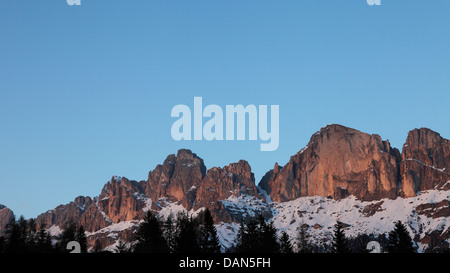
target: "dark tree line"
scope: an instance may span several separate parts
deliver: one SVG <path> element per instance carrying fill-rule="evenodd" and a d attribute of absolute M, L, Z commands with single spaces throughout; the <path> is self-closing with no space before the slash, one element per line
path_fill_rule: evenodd
<path fill-rule="evenodd" d="M 416 253 L 417 249 L 405 225 L 399 221 L 395 223 L 391 232 L 379 235 L 369 234 L 363 234 L 356 237 L 346 237 L 344 224 L 338 221 L 335 225 L 331 242 L 318 242 L 312 239 L 308 224 L 300 224 L 295 238 L 291 238 L 285 231 L 278 233 L 272 222 L 266 222 L 263 216 L 259 215 L 245 224 L 241 222 L 237 237 L 236 245 L 226 250 L 227 252 L 246 253 L 364 253 L 372 251 L 367 249 L 367 244 L 372 241 L 376 241 L 381 248 L 381 252 L 396 253 Z M 124 253 L 221 253 L 221 247 L 211 212 L 207 209 L 194 218 L 185 213 L 179 213 L 176 217 L 170 216 L 164 220 L 159 218 L 149 211 L 139 225 L 135 233 L 134 243 L 119 241 L 114 252 Z M 5 235 L 0 238 L 0 253 L 66 253 L 71 251 L 65 248 L 69 242 L 76 241 L 80 244 L 81 252 L 87 253 L 87 239 L 83 226 L 79 226 L 70 221 L 65 225 L 59 238 L 52 238 L 43 224 L 37 231 L 35 219 L 26 220 L 22 216 L 18 219 L 13 219 L 7 224 Z M 428 248 L 424 252 L 449 252 L 448 243 L 443 243 L 436 238 L 431 237 Z M 97 238 L 90 252 L 102 252 L 103 247 Z"/>
<path fill-rule="evenodd" d="M 367 249 L 367 244 L 372 241 L 378 242 L 380 249 L 378 251 L 392 253 L 417 253 L 417 248 L 414 244 L 413 240 L 410 235 L 405 226 L 401 221 L 397 221 L 394 226 L 394 229 L 389 233 L 387 238 L 382 234 L 377 236 L 373 235 L 367 235 L 363 234 L 353 238 L 346 238 L 344 224 L 338 220 L 334 227 L 333 238 L 330 250 L 331 253 L 339 253 L 343 254 L 348 253 L 367 253 L 374 250 L 370 249 Z"/>
<path fill-rule="evenodd" d="M 343 223 L 339 221 L 335 224 L 331 242 L 321 244 L 313 241 L 308 231 L 309 226 L 305 224 L 300 224 L 296 238 L 292 239 L 283 230 L 278 238 L 272 223 L 266 223 L 261 215 L 257 218 L 249 221 L 247 225 L 241 224 L 239 231 L 237 246 L 228 251 L 242 253 L 327 253 L 367 253 L 374 250 L 367 248 L 368 242 L 375 241 L 379 244 L 381 252 L 396 253 L 416 253 L 417 249 L 413 241 L 404 224 L 400 221 L 396 222 L 392 231 L 386 237 L 384 234 L 378 235 L 367 235 L 365 234 L 350 238 L 345 235 L 345 227 Z"/>
<path fill-rule="evenodd" d="M 277 231 L 272 222 L 266 222 L 263 216 L 259 214 L 256 218 L 252 219 L 245 225 L 241 223 L 238 233 L 236 246 L 228 250 L 228 252 L 245 253 L 305 253 L 320 252 L 318 247 L 313 245 L 310 241 L 310 236 L 307 231 L 307 225 L 300 225 L 297 238 L 291 238 L 285 231 L 281 231 L 280 236 L 277 235 Z"/>
<path fill-rule="evenodd" d="M 165 220 L 158 219 L 153 213 L 149 211 L 144 218 L 143 222 L 139 226 L 136 232 L 136 240 L 138 242 L 128 249 L 123 242 L 116 247 L 116 252 L 123 253 L 127 252 L 144 253 L 220 253 L 220 244 L 214 224 L 213 218 L 210 211 L 207 209 L 194 218 L 185 213 L 179 213 L 175 220 L 171 215 Z"/>
<path fill-rule="evenodd" d="M 78 227 L 72 222 L 67 223 L 61 235 L 60 239 L 53 242 L 50 235 L 46 229 L 45 225 L 41 225 L 40 229 L 37 231 L 35 219 L 26 220 L 22 215 L 17 221 L 14 217 L 6 226 L 5 236 L 0 237 L 0 253 L 64 253 L 69 251 L 65 247 L 69 241 L 76 241 L 80 243 L 80 249 L 82 253 L 87 253 L 87 241 L 84 229 L 82 226 Z"/>
<path fill-rule="evenodd" d="M 277 253 L 281 252 L 281 245 L 278 241 L 276 230 L 272 222 L 266 223 L 264 218 L 261 214 L 255 219 L 251 219 L 246 226 L 241 222 L 240 228 L 238 232 L 238 240 L 236 248 L 236 252 L 241 253 Z M 290 240 L 285 238 L 284 242 L 289 244 L 283 246 L 283 250 L 288 252 L 292 252 L 292 244 L 290 246 Z"/>

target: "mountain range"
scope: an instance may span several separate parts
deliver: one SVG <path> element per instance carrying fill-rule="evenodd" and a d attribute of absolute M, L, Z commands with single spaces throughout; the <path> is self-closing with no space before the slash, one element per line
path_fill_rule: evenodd
<path fill-rule="evenodd" d="M 283 167 L 275 163 L 273 169 L 269 170 L 257 185 L 249 163 L 244 160 L 221 167 L 207 168 L 201 158 L 190 150 L 182 149 L 171 155 L 149 172 L 147 179 L 139 181 L 130 180 L 124 177 L 114 176 L 104 186 L 100 194 L 95 197 L 79 196 L 69 203 L 40 214 L 36 219 L 38 227 L 45 225 L 52 236 L 59 236 L 67 220 L 73 221 L 85 228 L 90 247 L 97 238 L 105 249 L 113 250 L 119 240 L 132 241 L 134 232 L 148 210 L 152 210 L 162 218 L 183 210 L 195 215 L 205 208 L 211 209 L 223 250 L 234 245 L 239 224 L 259 214 L 272 221 L 279 231 L 286 231 L 293 239 L 300 225 L 309 225 L 314 241 L 325 242 L 331 237 L 333 225 L 339 220 L 345 224 L 347 235 L 354 236 L 364 233 L 382 234 L 391 230 L 395 221 L 400 220 L 406 223 L 408 230 L 422 252 L 434 240 L 450 242 L 450 141 L 432 130 L 425 128 L 410 130 L 401 151 L 391 146 L 388 140 L 384 140 L 378 135 L 365 133 L 341 125 L 331 124 L 322 128 L 311 137 L 307 146 L 295 153 Z M 0 205 L 0 235 L 4 234 L 5 226 L 14 215 L 7 207 Z"/>

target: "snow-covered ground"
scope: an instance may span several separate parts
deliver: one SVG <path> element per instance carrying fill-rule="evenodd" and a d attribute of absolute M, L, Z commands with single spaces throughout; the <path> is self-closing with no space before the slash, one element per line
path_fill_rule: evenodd
<path fill-rule="evenodd" d="M 337 220 L 346 224 L 345 232 L 348 237 L 355 237 L 362 234 L 387 234 L 392 230 L 396 221 L 402 221 L 407 227 L 412 237 L 419 235 L 421 239 L 426 234 L 436 230 L 444 232 L 450 228 L 450 219 L 446 217 L 433 218 L 416 212 L 416 207 L 422 204 L 437 203 L 444 200 L 450 200 L 450 191 L 434 190 L 421 192 L 417 197 L 378 200 L 369 202 L 361 201 L 352 196 L 339 200 L 330 199 L 318 196 L 308 197 L 302 197 L 292 201 L 280 203 L 272 202 L 268 204 L 273 216 L 270 220 L 278 230 L 287 232 L 292 239 L 296 238 L 300 225 L 306 224 L 310 227 L 308 231 L 312 239 L 318 242 L 330 240 Z M 221 223 L 217 225 L 218 234 L 223 246 L 227 248 L 234 244 L 239 227 L 238 223 Z M 233 197 L 226 200 L 226 205 L 236 209 L 238 208 L 243 212 L 261 207 L 259 203 L 254 204 L 247 202 L 246 198 Z M 419 252 L 424 246 L 419 243 Z"/>
<path fill-rule="evenodd" d="M 296 237 L 300 224 L 306 224 L 311 227 L 309 231 L 314 239 L 318 241 L 330 240 L 334 226 L 338 220 L 348 225 L 345 230 L 347 236 L 354 237 L 363 234 L 382 234 L 389 233 L 393 228 L 396 221 L 402 221 L 407 227 L 412 237 L 417 234 L 422 238 L 426 234 L 432 231 L 437 230 L 444 232 L 450 228 L 450 219 L 446 217 L 432 218 L 423 214 L 419 215 L 416 210 L 417 206 L 422 204 L 435 203 L 445 200 L 450 200 L 450 191 L 429 190 L 420 193 L 418 196 L 409 198 L 385 199 L 368 202 L 361 201 L 352 196 L 339 200 L 335 200 L 317 196 L 313 197 L 303 197 L 289 202 L 279 203 L 272 203 L 272 212 L 274 216 L 272 219 L 276 228 L 280 231 L 286 231 L 292 238 Z M 424 248 L 419 242 L 419 249 Z"/>

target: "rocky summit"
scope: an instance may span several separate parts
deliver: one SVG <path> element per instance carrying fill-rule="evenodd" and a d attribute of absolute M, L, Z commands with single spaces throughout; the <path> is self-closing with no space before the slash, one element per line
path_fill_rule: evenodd
<path fill-rule="evenodd" d="M 370 135 L 347 127 L 332 124 L 323 128 L 312 136 L 307 146 L 290 158 L 289 162 L 282 168 L 278 164 L 262 178 L 259 186 L 268 192 L 273 200 L 279 202 L 289 201 L 304 196 L 328 196 L 338 200 L 351 195 L 361 200 L 378 200 L 384 198 L 409 197 L 416 196 L 418 192 L 437 188 L 442 189 L 450 189 L 450 184 L 445 182 L 450 181 L 450 142 L 432 130 L 423 128 L 410 131 L 401 153 L 395 148 L 391 147 L 388 140 L 383 141 L 379 135 Z"/>
<path fill-rule="evenodd" d="M 406 142 L 403 146 L 401 158 L 400 171 L 402 186 L 402 194 L 407 197 L 414 196 L 420 191 L 437 188 L 442 189 L 450 189 L 450 183 L 445 183 L 450 180 L 450 141 L 441 137 L 438 133 L 426 128 L 416 129 L 409 132 Z"/>
<path fill-rule="evenodd" d="M 289 162 L 283 167 L 277 165 L 263 177 L 260 186 L 270 194 L 272 200 L 279 202 L 289 201 L 304 196 L 329 196 L 336 199 L 340 199 L 352 195 L 362 200 L 371 200 L 385 198 L 395 198 L 398 193 L 400 152 L 396 149 L 391 147 L 388 141 L 383 141 L 380 136 L 367 134 L 353 129 L 338 125 L 330 125 L 323 128 L 312 136 L 307 146 L 290 158 Z"/>
<path fill-rule="evenodd" d="M 292 156 L 284 167 L 275 163 L 274 168 L 266 173 L 257 186 L 249 163 L 243 160 L 221 167 L 206 168 L 203 160 L 190 150 L 182 149 L 170 155 L 150 172 L 146 180 L 136 181 L 114 175 L 104 186 L 100 194 L 94 198 L 81 196 L 67 204 L 61 205 L 38 216 L 36 220 L 38 227 L 45 226 L 53 236 L 57 237 L 68 221 L 72 221 L 86 229 L 90 247 L 98 238 L 103 248 L 112 250 L 119 240 L 133 241 L 134 231 L 146 212 L 151 209 L 162 218 L 183 210 L 195 215 L 207 207 L 211 210 L 223 248 L 234 245 L 239 224 L 259 214 L 273 221 L 277 229 L 284 230 L 293 237 L 300 223 L 313 227 L 318 240 L 327 240 L 335 220 L 340 219 L 347 224 L 347 231 L 354 235 L 364 232 L 363 227 L 369 232 L 379 233 L 391 227 L 394 218 L 420 224 L 409 224 L 409 231 L 415 235 L 415 240 L 425 248 L 432 238 L 450 241 L 450 223 L 445 222 L 450 215 L 450 141 L 429 129 L 422 128 L 410 131 L 401 152 L 378 135 L 365 133 L 340 125 L 333 124 L 323 127 L 311 137 L 307 146 Z M 13 217 L 13 212 L 0 205 L 0 235 L 4 233 L 6 223 Z"/>

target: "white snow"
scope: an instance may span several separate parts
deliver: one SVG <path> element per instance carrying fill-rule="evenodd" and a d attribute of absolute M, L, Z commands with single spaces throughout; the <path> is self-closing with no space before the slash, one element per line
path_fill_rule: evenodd
<path fill-rule="evenodd" d="M 123 177 L 114 175 L 112 178 L 114 181 L 119 182 L 123 179 L 121 178 Z"/>
<path fill-rule="evenodd" d="M 112 252 L 116 252 L 116 248 L 119 244 L 120 240 L 117 240 L 114 244 L 110 245 L 105 248 L 104 249 L 104 250 Z M 129 248 L 134 244 L 133 243 L 127 242 L 125 242 L 123 241 L 126 247 Z M 88 252 L 90 250 L 89 248 Z"/>
<path fill-rule="evenodd" d="M 50 236 L 57 236 L 61 235 L 61 234 L 63 231 L 59 226 L 53 225 L 48 229 L 47 228 L 47 232 L 48 232 Z"/>
<path fill-rule="evenodd" d="M 192 208 L 189 212 L 178 202 L 169 202 L 164 198 L 158 200 L 157 204 L 162 209 L 158 212 L 158 216 L 162 219 L 167 219 L 171 214 L 174 218 L 175 217 L 180 213 L 188 213 L 189 216 L 196 217 L 199 213 L 205 209 L 206 208 L 198 208 L 200 209 L 194 211 Z"/>
<path fill-rule="evenodd" d="M 239 196 L 232 195 L 225 200 L 221 200 L 221 201 L 226 209 L 232 212 L 236 212 L 241 213 L 243 217 L 255 217 L 263 210 L 267 210 L 267 205 L 264 201 L 253 196 L 243 194 Z"/>
<path fill-rule="evenodd" d="M 444 169 L 440 169 L 434 166 L 431 166 L 424 163 L 416 159 L 410 158 L 406 159 L 408 161 L 413 161 L 418 163 L 424 166 L 431 168 L 440 172 L 446 173 L 444 172 L 445 168 Z"/>
<path fill-rule="evenodd" d="M 85 232 L 86 234 L 86 236 L 90 236 L 102 233 L 111 233 L 107 236 L 113 236 L 114 238 L 114 235 L 111 235 L 117 233 L 121 231 L 126 230 L 133 227 L 134 226 L 138 225 L 140 221 L 136 220 L 131 220 L 133 221 L 123 221 L 118 223 L 112 224 L 108 226 L 94 232 Z"/>
<path fill-rule="evenodd" d="M 439 188 L 444 189 L 444 187 L 448 184 L 450 184 L 450 180 L 448 181 Z"/>
<path fill-rule="evenodd" d="M 186 210 L 181 204 L 175 203 L 166 203 L 159 212 L 158 214 L 159 216 L 164 218 L 165 219 L 170 215 L 174 216 L 175 217 L 178 213 L 182 212 L 186 212 Z"/>
<path fill-rule="evenodd" d="M 304 153 L 304 150 L 305 152 L 308 148 L 308 145 L 307 145 L 303 148 L 298 152 L 297 151 L 297 155 L 299 155 L 303 153 Z M 311 144 L 314 143 L 313 141 Z"/>
<path fill-rule="evenodd" d="M 430 218 L 425 215 L 419 215 L 414 211 L 418 205 L 428 203 L 436 203 L 450 198 L 450 191 L 429 190 L 421 192 L 418 196 L 409 198 L 385 199 L 368 202 L 358 201 L 354 196 L 339 200 L 328 199 L 323 197 L 302 197 L 292 201 L 281 203 L 273 203 L 272 210 L 274 215 L 273 219 L 275 227 L 281 231 L 284 230 L 294 239 L 300 223 L 304 223 L 312 227 L 318 224 L 321 228 L 316 229 L 312 228 L 309 229 L 316 241 L 326 240 L 331 238 L 333 227 L 337 220 L 349 225 L 346 229 L 346 235 L 352 237 L 361 234 L 378 234 L 390 232 L 393 228 L 395 222 L 399 220 L 404 222 L 412 236 L 418 234 L 423 237 L 427 233 L 437 229 L 445 231 L 450 227 L 450 220 L 444 217 L 436 218 Z M 379 210 L 370 216 L 366 216 L 362 213 L 365 207 L 382 202 Z"/>
<path fill-rule="evenodd" d="M 186 167 L 190 168 L 197 165 L 197 162 L 194 161 L 193 163 L 184 163 L 180 165 L 184 166 L 188 166 Z"/>
<path fill-rule="evenodd" d="M 222 247 L 222 252 L 236 244 L 236 239 L 238 232 L 239 228 L 239 224 L 232 222 L 234 223 L 223 223 L 223 222 L 215 226 L 217 230 L 217 234 Z"/>
<path fill-rule="evenodd" d="M 146 212 L 150 210 L 151 210 L 152 204 L 152 199 L 148 198 L 145 202 L 146 205 L 145 206 L 143 209 L 144 212 Z"/>
<path fill-rule="evenodd" d="M 98 202 L 95 203 L 95 204 L 98 210 L 107 222 L 114 223 L 100 208 L 98 205 Z"/>

